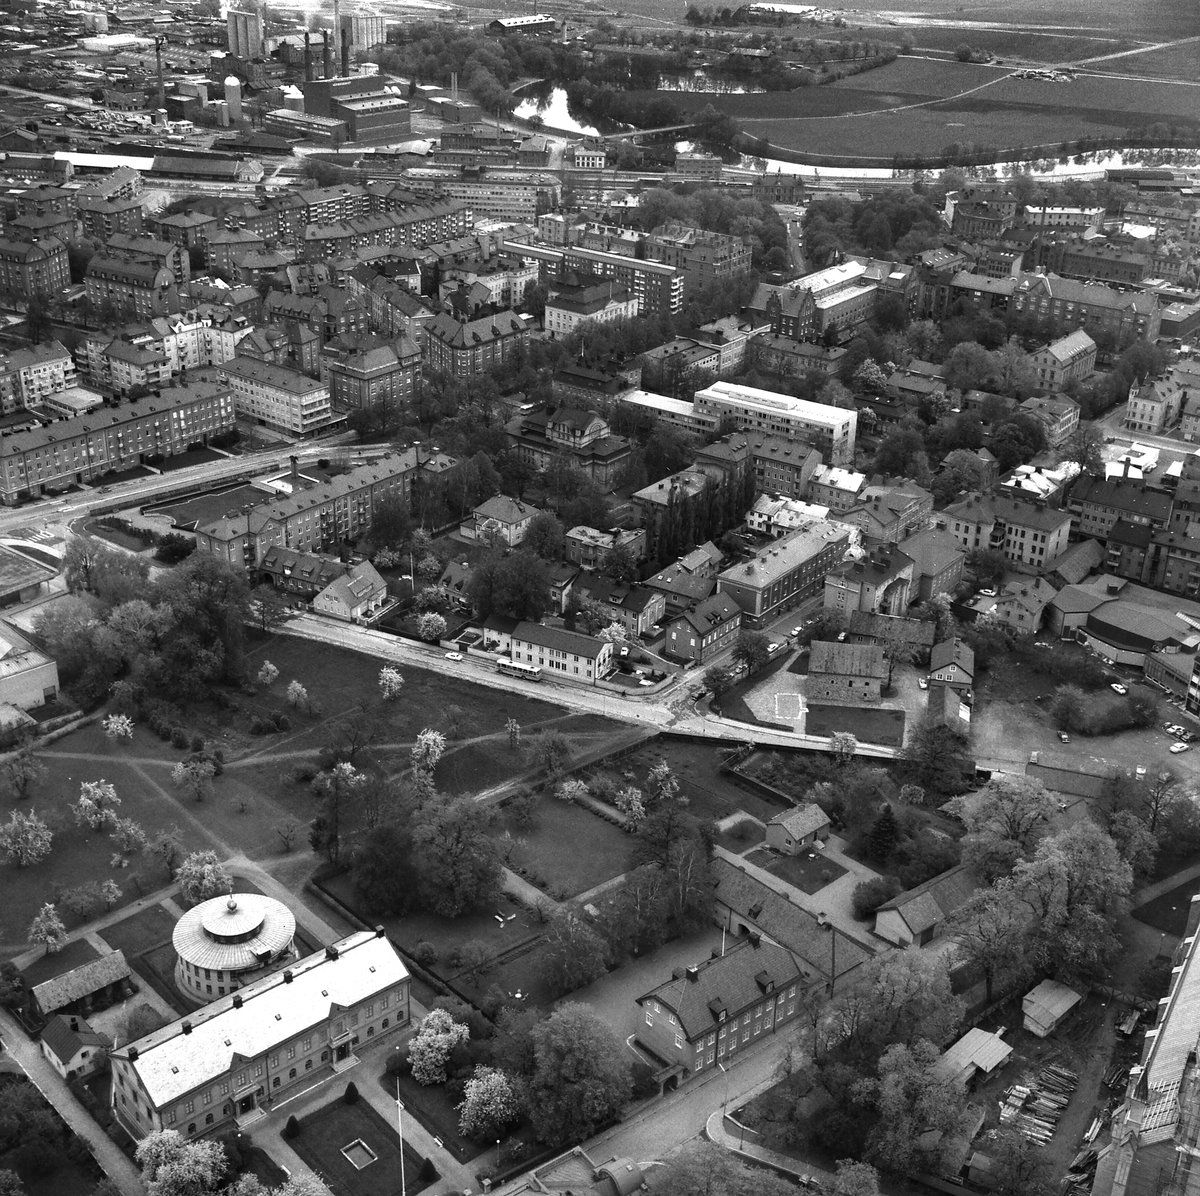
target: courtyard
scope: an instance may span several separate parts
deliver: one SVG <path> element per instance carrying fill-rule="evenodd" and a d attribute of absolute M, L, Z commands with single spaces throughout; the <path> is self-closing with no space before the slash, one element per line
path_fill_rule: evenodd
<path fill-rule="evenodd" d="M 395 1196 L 402 1191 L 415 1194 L 427 1188 L 434 1178 L 423 1167 L 425 1159 L 400 1138 L 397 1128 L 387 1123 L 371 1105 L 361 1098 L 355 1104 L 348 1104 L 340 1098 L 300 1120 L 300 1133 L 287 1143 L 329 1187 L 335 1196 Z"/>

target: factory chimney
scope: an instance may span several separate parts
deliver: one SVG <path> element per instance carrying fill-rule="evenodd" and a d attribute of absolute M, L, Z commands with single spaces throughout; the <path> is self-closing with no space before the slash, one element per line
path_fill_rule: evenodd
<path fill-rule="evenodd" d="M 311 82 L 313 79 L 313 64 L 310 32 L 305 31 L 304 58 L 304 77 L 306 82 Z"/>
<path fill-rule="evenodd" d="M 333 0 L 333 36 L 334 40 L 333 49 L 335 63 L 339 64 L 343 61 L 342 54 L 342 46 L 344 39 L 342 34 L 340 0 Z"/>
<path fill-rule="evenodd" d="M 327 79 L 331 78 L 333 74 L 332 63 L 332 49 L 330 43 L 328 30 L 322 30 L 323 44 L 323 77 Z"/>
<path fill-rule="evenodd" d="M 350 41 L 345 37 L 344 32 L 340 40 L 341 62 L 341 77 L 348 77 L 350 73 L 349 67 L 350 49 Z"/>
<path fill-rule="evenodd" d="M 453 101 L 457 102 L 458 98 L 458 77 L 457 72 L 451 72 L 451 97 Z"/>

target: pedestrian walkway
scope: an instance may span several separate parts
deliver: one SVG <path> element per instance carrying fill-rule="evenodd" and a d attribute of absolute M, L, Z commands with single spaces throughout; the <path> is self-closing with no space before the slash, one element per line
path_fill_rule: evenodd
<path fill-rule="evenodd" d="M 719 1109 L 711 1114 L 705 1127 L 705 1136 L 711 1141 L 749 1162 L 765 1166 L 805 1186 L 834 1180 L 833 1174 L 811 1164 L 762 1147 L 746 1139 L 749 1132 L 726 1116 L 725 1110 Z"/>
<path fill-rule="evenodd" d="M 9 1011 L 0 1008 L 0 1029 L 6 1049 L 75 1135 L 86 1142 L 98 1164 L 124 1196 L 145 1196 L 145 1191 L 138 1168 L 113 1142 L 78 1101 L 64 1080 L 45 1058 L 36 1042 L 31 1042 Z"/>
<path fill-rule="evenodd" d="M 1179 887 L 1189 881 L 1200 879 L 1200 862 L 1172 874 L 1164 880 L 1147 886 L 1131 895 L 1130 899 L 1131 907 L 1135 908 Z"/>

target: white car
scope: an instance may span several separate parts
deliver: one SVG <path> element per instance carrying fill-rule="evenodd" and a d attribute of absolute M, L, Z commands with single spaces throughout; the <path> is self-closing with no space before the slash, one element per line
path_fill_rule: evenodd
<path fill-rule="evenodd" d="M 996 595 L 996 590 L 991 588 L 979 590 L 979 596 L 992 597 Z"/>
<path fill-rule="evenodd" d="M 1169 750 L 1171 754 L 1180 754 L 1189 750 L 1189 744 L 1182 742 L 1177 742 L 1171 746 Z"/>
<path fill-rule="evenodd" d="M 921 690 L 927 690 L 929 686 L 929 682 L 927 677 L 920 677 L 918 680 L 918 685 Z"/>
<path fill-rule="evenodd" d="M 777 642 L 772 642 L 768 644 L 768 652 L 772 654 L 776 653 L 781 647 L 781 645 Z"/>
<path fill-rule="evenodd" d="M 1115 683 L 1110 683 L 1110 688 L 1118 694 L 1123 696 L 1128 693 L 1127 687 L 1122 684 L 1114 682 Z"/>
<path fill-rule="evenodd" d="M 445 652 L 445 659 L 453 661 L 462 661 L 464 658 L 463 654 L 455 651 Z"/>
<path fill-rule="evenodd" d="M 638 681 L 639 687 L 649 687 L 653 686 L 654 682 L 650 680 L 644 678 Z"/>
<path fill-rule="evenodd" d="M 623 658 L 629 656 L 629 651 L 630 651 L 628 646 L 622 646 L 619 650 L 618 655 Z"/>
<path fill-rule="evenodd" d="M 804 630 L 803 627 L 793 627 L 790 632 L 790 636 L 794 638 L 800 636 Z"/>

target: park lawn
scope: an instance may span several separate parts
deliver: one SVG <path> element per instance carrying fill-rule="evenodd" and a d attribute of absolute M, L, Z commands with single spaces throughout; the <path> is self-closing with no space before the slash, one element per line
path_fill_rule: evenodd
<path fill-rule="evenodd" d="M 0 865 L 0 890 L 5 894 L 0 910 L 0 940 L 10 944 L 24 941 L 29 923 L 43 903 L 54 898 L 55 890 L 72 888 L 84 882 L 114 880 L 122 887 L 123 895 L 116 908 L 169 883 L 158 861 L 135 856 L 128 871 L 109 866 L 113 849 L 108 836 L 76 824 L 68 806 L 77 799 L 81 781 L 105 779 L 114 784 L 121 801 L 119 816 L 136 820 L 151 839 L 158 831 L 178 826 L 185 851 L 204 850 L 218 845 L 202 826 L 183 816 L 173 797 L 166 798 L 131 765 L 118 759 L 123 749 L 107 745 L 102 732 L 88 726 L 56 742 L 48 753 L 38 753 L 47 768 L 47 776 L 30 787 L 31 801 L 22 802 L 22 809 L 35 811 L 55 830 L 50 854 L 41 862 L 23 869 L 10 864 Z M 97 760 L 71 759 L 57 752 L 95 751 Z M 170 789 L 169 773 L 161 771 L 163 787 Z M 69 929 L 77 922 L 61 911 Z"/>
<path fill-rule="evenodd" d="M 453 979 L 460 970 L 449 963 L 449 956 L 472 940 L 478 940 L 499 954 L 534 939 L 542 931 L 528 912 L 505 893 L 484 909 L 466 912 L 456 918 L 448 918 L 425 911 L 416 911 L 400 916 L 383 916 L 371 913 L 361 905 L 349 871 L 321 879 L 319 885 L 370 925 L 383 925 L 390 939 L 407 953 L 412 954 L 422 941 L 434 944 L 438 954 L 437 962 L 429 969 L 443 978 Z M 505 918 L 502 926 L 496 919 L 496 914 Z"/>
<path fill-rule="evenodd" d="M 509 866 L 557 899 L 573 897 L 623 873 L 628 869 L 633 841 L 630 835 L 587 809 L 543 794 L 538 798 L 532 827 L 522 828 L 496 826 L 493 836 L 504 851 L 507 844 L 501 837 L 507 831 L 517 842 L 511 853 Z"/>
<path fill-rule="evenodd" d="M 156 903 L 107 927 L 100 932 L 101 936 L 113 949 L 122 951 L 128 960 L 171 941 L 175 920 L 160 904 Z"/>
<path fill-rule="evenodd" d="M 746 856 L 747 860 L 763 868 L 811 896 L 847 873 L 848 869 L 816 852 L 811 859 L 806 851 L 796 855 L 782 856 L 760 850 Z"/>
<path fill-rule="evenodd" d="M 860 707 L 816 704 L 809 707 L 804 733 L 814 736 L 828 737 L 839 731 L 850 732 L 860 742 L 898 747 L 902 745 L 906 715 L 904 710 L 882 707 Z"/>
<path fill-rule="evenodd" d="M 435 783 L 439 792 L 454 796 L 481 791 L 524 774 L 529 768 L 521 752 L 510 749 L 507 737 L 457 746 L 449 745 L 434 773 Z"/>
<path fill-rule="evenodd" d="M 100 953 L 87 939 L 79 939 L 68 943 L 58 952 L 44 953 L 29 964 L 22 973 L 26 986 L 30 988 L 74 969 L 100 957 Z"/>
<path fill-rule="evenodd" d="M 399 1098 L 405 1104 L 405 1110 L 415 1116 L 429 1133 L 441 1140 L 460 1162 L 467 1162 L 481 1155 L 487 1147 L 464 1137 L 458 1132 L 459 1114 L 448 1095 L 444 1084 L 420 1085 L 408 1074 L 389 1074 L 385 1071 L 378 1078 L 381 1086 L 391 1099 Z"/>
<path fill-rule="evenodd" d="M 1200 887 L 1200 881 L 1193 878 L 1181 884 L 1133 910 L 1131 915 L 1140 921 L 1164 933 L 1182 937 L 1185 931 L 1191 899 Z"/>
<path fill-rule="evenodd" d="M 300 1135 L 287 1141 L 288 1145 L 320 1176 L 336 1196 L 398 1196 L 402 1189 L 414 1194 L 423 1190 L 431 1181 L 417 1178 L 424 1159 L 407 1142 L 403 1144 L 396 1129 L 361 1097 L 355 1105 L 347 1105 L 340 1098 L 302 1119 Z M 342 1153 L 342 1148 L 359 1139 L 378 1157 L 359 1170 Z"/>
<path fill-rule="evenodd" d="M 622 776 L 631 772 L 630 782 L 644 788 L 650 770 L 657 762 L 666 761 L 680 782 L 680 793 L 689 800 L 689 812 L 702 820 L 717 821 L 743 810 L 765 822 L 785 808 L 739 787 L 720 771 L 721 759 L 731 751 L 729 745 L 702 745 L 672 741 L 662 738 L 649 743 L 644 749 L 620 761 Z"/>
<path fill-rule="evenodd" d="M 364 705 L 375 708 L 379 699 L 378 675 L 384 663 L 380 658 L 293 636 L 280 635 L 254 641 L 246 658 L 250 673 L 256 673 L 264 660 L 270 660 L 280 672 L 273 686 L 246 700 L 230 735 L 242 736 L 243 746 L 267 752 L 316 750 L 328 735 L 324 725 Z M 423 728 L 440 728 L 447 707 L 456 705 L 462 712 L 460 736 L 471 737 L 503 731 L 509 717 L 517 719 L 526 733 L 535 724 L 564 714 L 562 708 L 536 698 L 493 690 L 458 678 L 407 665 L 401 667 L 406 683 L 400 698 L 381 707 L 385 730 L 380 743 L 410 745 Z M 286 688 L 292 679 L 298 679 L 324 712 L 317 721 L 307 716 L 293 717 L 293 731 L 261 740 L 248 736 L 249 716 L 282 709 L 293 715 L 286 703 Z"/>

